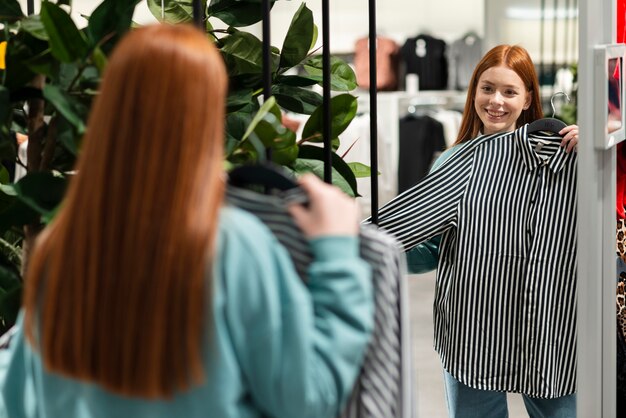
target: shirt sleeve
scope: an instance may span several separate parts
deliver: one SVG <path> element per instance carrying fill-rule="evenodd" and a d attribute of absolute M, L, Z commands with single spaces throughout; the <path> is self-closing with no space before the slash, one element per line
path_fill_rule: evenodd
<path fill-rule="evenodd" d="M 254 402 L 265 414 L 279 418 L 308 417 L 336 417 L 348 397 L 358 373 L 373 326 L 373 299 L 370 267 L 358 255 L 358 239 L 354 237 L 332 237 L 318 238 L 310 243 L 315 260 L 308 269 L 309 277 L 306 286 L 297 275 L 288 253 L 269 231 L 246 227 L 248 238 L 236 249 L 236 257 L 228 261 L 229 247 L 225 249 L 226 261 L 237 263 L 227 267 L 227 320 L 237 356 Z"/>
<path fill-rule="evenodd" d="M 422 274 L 437 268 L 441 236 L 437 236 L 418 245 L 406 253 L 407 267 L 408 272 L 412 274 Z M 430 170 L 431 174 L 434 171 L 453 154 L 464 147 L 465 143 L 446 149 L 435 161 Z"/>
<path fill-rule="evenodd" d="M 405 251 L 409 251 L 419 244 L 446 231 L 457 224 L 459 205 L 464 195 L 472 175 L 475 145 L 472 146 L 467 146 L 447 158 L 439 167 L 410 189 L 399 195 L 380 208 L 378 215 L 378 226 L 395 236 L 403 246 Z"/>

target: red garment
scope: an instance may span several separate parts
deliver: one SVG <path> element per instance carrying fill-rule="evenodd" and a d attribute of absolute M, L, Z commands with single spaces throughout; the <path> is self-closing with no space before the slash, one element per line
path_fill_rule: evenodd
<path fill-rule="evenodd" d="M 626 149 L 623 141 L 617 145 L 617 197 L 616 201 L 617 217 L 619 219 L 626 219 L 625 209 L 626 204 Z M 626 17 L 626 0 L 617 0 L 617 43 L 623 43 L 626 38 L 626 27 L 625 23 Z"/>

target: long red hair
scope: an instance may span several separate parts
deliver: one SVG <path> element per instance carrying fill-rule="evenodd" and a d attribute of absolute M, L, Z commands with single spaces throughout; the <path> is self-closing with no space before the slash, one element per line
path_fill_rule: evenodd
<path fill-rule="evenodd" d="M 529 108 L 523 111 L 516 122 L 517 127 L 543 117 L 543 113 L 539 93 L 539 84 L 537 74 L 531 58 L 526 49 L 517 45 L 498 45 L 486 53 L 476 67 L 471 78 L 464 109 L 463 118 L 455 144 L 458 144 L 477 137 L 482 130 L 483 125 L 475 109 L 474 104 L 478 82 L 483 72 L 490 68 L 503 65 L 515 71 L 522 80 L 532 98 Z"/>
<path fill-rule="evenodd" d="M 33 254 L 25 283 L 26 330 L 30 342 L 40 350 L 45 366 L 51 371 L 94 382 L 114 392 L 139 397 L 165 397 L 203 380 L 202 338 L 210 313 L 210 283 L 207 279 L 215 244 L 218 214 L 223 198 L 222 162 L 224 113 L 227 76 L 220 54 L 203 33 L 188 25 L 154 25 L 134 30 L 121 40 L 111 57 L 104 75 L 99 95 L 92 108 L 77 168 L 58 216 L 45 231 Z"/>

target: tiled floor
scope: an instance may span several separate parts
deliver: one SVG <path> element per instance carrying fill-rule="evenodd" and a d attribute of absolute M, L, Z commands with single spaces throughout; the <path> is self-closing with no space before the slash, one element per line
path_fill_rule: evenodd
<path fill-rule="evenodd" d="M 410 306 L 412 347 L 413 351 L 414 385 L 414 393 L 417 412 L 416 418 L 447 418 L 443 386 L 442 371 L 438 356 L 433 348 L 433 333 L 432 308 L 434 297 L 434 286 L 435 274 L 433 272 L 420 275 L 408 275 Z M 509 418 L 528 418 L 520 395 L 509 395 Z"/>

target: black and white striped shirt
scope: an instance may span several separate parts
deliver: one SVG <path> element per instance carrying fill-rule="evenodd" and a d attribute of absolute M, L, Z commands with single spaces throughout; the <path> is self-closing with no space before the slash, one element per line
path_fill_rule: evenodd
<path fill-rule="evenodd" d="M 551 139 L 548 135 L 528 134 L 525 125 L 513 132 L 480 137 L 471 141 L 422 181 L 381 208 L 379 215 L 379 226 L 396 236 L 407 251 L 429 238 L 442 234 L 434 307 L 435 329 L 435 346 L 447 371 L 464 384 L 477 389 L 517 392 L 540 398 L 554 398 L 576 392 L 576 224 L 576 153 L 567 154 L 559 144 L 561 138 Z"/>
<path fill-rule="evenodd" d="M 371 418 L 388 417 L 407 418 L 413 416 L 413 406 L 411 402 L 411 371 L 408 329 L 407 291 L 404 281 L 406 273 L 405 259 L 398 243 L 392 236 L 372 227 L 362 226 L 359 233 L 360 255 L 372 268 L 375 308 L 372 338 L 365 353 L 362 368 L 346 406 L 338 418 Z M 289 202 L 303 202 L 304 191 L 298 188 L 276 196 L 266 195 L 235 187 L 228 187 L 226 193 L 228 203 L 254 214 L 267 226 L 287 249 L 300 276 L 306 281 L 308 268 L 313 258 L 307 239 L 296 225 L 285 205 Z"/>

